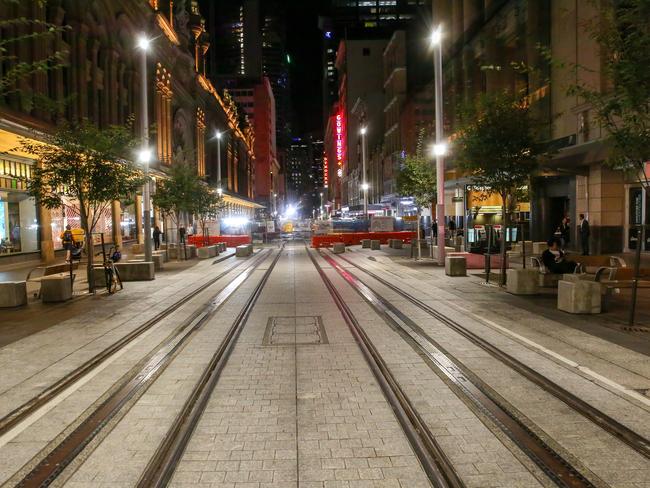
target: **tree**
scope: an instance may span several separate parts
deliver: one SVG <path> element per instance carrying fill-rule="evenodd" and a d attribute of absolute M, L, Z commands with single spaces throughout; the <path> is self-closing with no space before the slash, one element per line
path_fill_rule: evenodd
<path fill-rule="evenodd" d="M 420 240 L 420 221 L 422 208 L 429 206 L 436 197 L 436 175 L 431 163 L 422 155 L 422 151 L 418 151 L 415 155 L 407 155 L 402 168 L 398 175 L 397 182 L 397 191 L 400 196 L 409 197 L 413 198 L 417 208 L 417 239 Z M 421 249 L 418 241 L 418 257 L 421 257 Z"/>
<path fill-rule="evenodd" d="M 21 81 L 33 75 L 44 73 L 62 67 L 67 52 L 61 51 L 55 51 L 43 57 L 29 60 L 20 59 L 11 52 L 16 50 L 18 45 L 26 43 L 40 43 L 46 45 L 53 42 L 68 26 L 60 26 L 37 19 L 26 17 L 20 14 L 23 4 L 27 5 L 32 3 L 18 0 L 0 0 L 0 10 L 3 14 L 0 20 L 0 30 L 4 34 L 0 39 L 0 64 L 5 67 L 0 78 L 0 97 L 11 93 L 20 91 L 19 85 Z M 47 0 L 41 0 L 36 2 L 40 8 L 46 8 Z"/>
<path fill-rule="evenodd" d="M 72 207 L 80 216 L 80 224 L 85 233 L 88 258 L 88 273 L 89 291 L 94 292 L 93 267 L 94 247 L 92 234 L 99 219 L 112 202 L 121 198 L 135 194 L 145 181 L 142 172 L 123 158 L 132 152 L 136 142 L 129 127 L 115 126 L 105 129 L 100 129 L 87 121 L 76 125 L 64 125 L 51 135 L 47 135 L 42 143 L 27 139 L 21 140 L 21 150 L 33 156 L 39 163 L 33 170 L 31 179 L 27 181 L 28 191 L 43 206 L 49 209 L 60 208 L 64 205 Z"/>
<path fill-rule="evenodd" d="M 523 102 L 521 97 L 508 91 L 494 94 L 480 96 L 475 103 L 465 108 L 462 113 L 458 136 L 455 142 L 458 167 L 468 173 L 475 184 L 480 187 L 484 198 L 495 194 L 501 197 L 504 230 L 501 234 L 501 284 L 505 285 L 506 257 L 506 231 L 508 224 L 508 208 L 524 186 L 528 185 L 530 176 L 537 168 L 544 151 L 536 141 L 535 124 L 527 104 Z"/>
<path fill-rule="evenodd" d="M 153 201 L 163 215 L 170 218 L 176 226 L 180 242 L 180 226 L 183 216 L 189 214 L 194 214 L 196 207 L 196 196 L 199 195 L 203 187 L 201 180 L 197 176 L 195 168 L 183 160 L 181 161 L 174 161 L 169 171 L 167 178 L 158 181 L 155 193 L 153 197 Z"/>
<path fill-rule="evenodd" d="M 601 74 L 609 86 L 603 90 L 599 90 L 585 83 L 579 83 L 569 88 L 569 93 L 579 96 L 594 109 L 598 121 L 605 130 L 609 153 L 606 164 L 613 169 L 618 170 L 637 180 L 647 192 L 650 188 L 650 176 L 646 167 L 650 159 L 650 67 L 650 2 L 646 0 L 627 0 L 621 1 L 605 0 L 598 3 L 599 15 L 586 27 L 601 49 Z M 640 255 L 645 226 L 638 229 L 633 289 L 629 325 L 633 325 L 636 304 L 637 284 L 639 277 Z M 579 66 L 575 66 L 578 73 L 584 69 Z"/>
<path fill-rule="evenodd" d="M 207 222 L 218 218 L 221 214 L 225 207 L 223 196 L 218 194 L 205 184 L 201 184 L 198 191 L 195 196 L 194 203 L 194 212 L 200 224 L 204 241 L 204 245 L 209 245 L 209 240 Z"/>

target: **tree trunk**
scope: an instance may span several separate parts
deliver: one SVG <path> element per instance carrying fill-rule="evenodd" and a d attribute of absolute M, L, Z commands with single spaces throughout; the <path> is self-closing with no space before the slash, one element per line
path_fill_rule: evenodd
<path fill-rule="evenodd" d="M 421 259 L 421 245 L 420 241 L 421 237 L 420 232 L 421 216 L 421 212 L 418 208 L 417 219 L 417 257 L 420 261 Z"/>
<path fill-rule="evenodd" d="M 507 195 L 502 195 L 502 221 L 501 244 L 501 273 L 500 282 L 501 286 L 506 286 L 506 271 L 507 267 L 506 258 L 506 238 L 508 222 L 507 219 Z"/>
<path fill-rule="evenodd" d="M 80 212 L 81 224 L 85 234 L 87 258 L 87 271 L 88 289 L 90 293 L 95 293 L 95 288 L 93 267 L 94 259 L 94 246 L 90 227 L 88 221 L 89 216 L 88 216 L 84 205 L 81 201 L 79 202 Z"/>

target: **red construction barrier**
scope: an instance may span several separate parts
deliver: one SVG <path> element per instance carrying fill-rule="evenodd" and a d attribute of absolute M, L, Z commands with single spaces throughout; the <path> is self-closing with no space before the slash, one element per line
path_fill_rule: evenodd
<path fill-rule="evenodd" d="M 214 245 L 220 242 L 225 242 L 228 247 L 235 247 L 239 245 L 248 244 L 253 243 L 250 235 L 228 235 L 212 236 L 212 235 L 208 237 L 208 245 Z M 206 240 L 203 236 L 197 235 L 188 236 L 188 244 L 194 245 L 197 247 L 201 247 L 205 246 Z"/>
<path fill-rule="evenodd" d="M 341 233 L 322 235 L 316 235 L 312 236 L 311 248 L 332 247 L 335 242 L 343 242 L 347 246 L 361 244 L 361 239 L 379 240 L 381 244 L 387 244 L 389 239 L 398 239 L 404 242 L 409 242 L 416 237 L 416 232 L 410 231 L 402 231 L 398 232 L 367 232 L 345 233 Z"/>

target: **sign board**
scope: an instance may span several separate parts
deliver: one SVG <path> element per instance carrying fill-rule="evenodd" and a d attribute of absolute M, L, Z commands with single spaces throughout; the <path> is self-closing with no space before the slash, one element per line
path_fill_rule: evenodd
<path fill-rule="evenodd" d="M 413 221 L 413 222 L 417 221 L 418 217 L 414 215 L 412 216 L 404 216 L 403 219 L 405 221 Z"/>
<path fill-rule="evenodd" d="M 332 220 L 317 220 L 313 222 L 314 235 L 324 235 L 332 233 L 333 229 Z"/>
<path fill-rule="evenodd" d="M 275 231 L 275 221 L 271 220 L 267 220 L 266 223 L 266 232 L 269 233 L 274 233 Z"/>
<path fill-rule="evenodd" d="M 394 221 L 393 217 L 381 216 L 371 216 L 370 232 L 390 232 L 394 231 Z"/>

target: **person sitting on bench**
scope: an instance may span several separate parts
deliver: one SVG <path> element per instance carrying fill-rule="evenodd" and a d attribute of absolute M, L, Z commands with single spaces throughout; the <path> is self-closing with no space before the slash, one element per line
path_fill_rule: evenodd
<path fill-rule="evenodd" d="M 579 264 L 573 261 L 567 260 L 565 257 L 565 253 L 561 250 L 559 239 L 554 238 L 547 241 L 548 249 L 542 253 L 542 260 L 544 265 L 550 273 L 556 274 L 573 273 L 579 268 Z"/>

